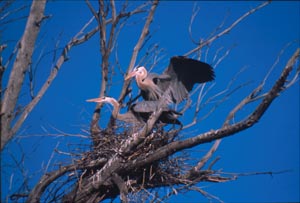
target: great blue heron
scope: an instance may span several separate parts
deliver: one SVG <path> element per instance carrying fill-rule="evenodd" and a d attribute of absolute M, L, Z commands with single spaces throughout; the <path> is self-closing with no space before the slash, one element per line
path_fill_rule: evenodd
<path fill-rule="evenodd" d="M 170 102 L 179 103 L 188 97 L 188 94 L 192 89 L 195 83 L 204 83 L 210 81 L 214 79 L 214 72 L 212 68 L 209 64 L 196 60 L 189 58 L 181 56 L 175 56 L 170 59 L 169 65 L 164 72 L 160 75 L 153 73 L 148 73 L 144 66 L 135 68 L 131 73 L 129 73 L 125 80 L 135 77 L 138 86 L 141 90 L 142 97 L 146 100 L 150 100 L 155 101 L 160 99 L 164 95 L 166 100 L 170 103 Z"/>
<path fill-rule="evenodd" d="M 126 113 L 122 114 L 119 112 L 121 107 L 117 100 L 111 97 L 102 97 L 98 98 L 86 100 L 87 102 L 108 103 L 114 106 L 113 110 L 112 115 L 115 119 L 123 121 L 127 123 L 142 124 L 146 123 L 149 118 L 154 111 L 158 108 L 159 108 L 159 102 L 157 101 L 143 101 L 135 103 L 130 106 L 128 111 Z M 160 108 L 162 108 L 162 112 L 160 116 L 157 120 L 157 122 L 160 122 L 166 124 L 175 124 L 182 125 L 180 121 L 177 119 L 178 115 L 182 115 L 174 110 L 173 110 L 166 106 L 164 106 Z"/>

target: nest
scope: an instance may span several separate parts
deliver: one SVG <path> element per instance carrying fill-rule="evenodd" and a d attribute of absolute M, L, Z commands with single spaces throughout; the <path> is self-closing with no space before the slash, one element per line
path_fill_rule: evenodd
<path fill-rule="evenodd" d="M 183 165 L 183 157 L 176 156 L 172 158 L 166 158 L 141 167 L 135 168 L 129 172 L 119 173 L 119 174 L 126 183 L 131 192 L 136 192 L 143 188 L 150 188 L 164 186 L 164 185 L 177 182 L 178 177 L 182 170 Z M 122 129 L 118 128 L 118 130 L 102 130 L 93 136 L 94 143 L 90 152 L 86 153 L 82 161 L 85 165 L 97 160 L 104 159 L 108 160 L 114 156 L 133 133 L 132 129 L 126 126 Z M 143 141 L 127 154 L 124 156 L 121 155 L 125 162 L 133 161 L 138 158 L 143 158 L 157 150 L 159 148 L 169 143 L 173 140 L 174 136 L 170 134 L 170 131 L 166 131 L 161 127 L 155 127 Z M 102 169 L 103 165 L 98 166 L 90 169 L 84 176 L 90 177 L 97 171 Z"/>

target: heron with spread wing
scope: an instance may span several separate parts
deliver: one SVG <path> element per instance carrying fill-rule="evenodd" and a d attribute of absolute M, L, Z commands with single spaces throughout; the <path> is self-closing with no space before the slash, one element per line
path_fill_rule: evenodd
<path fill-rule="evenodd" d="M 170 59 L 169 65 L 164 72 L 160 75 L 153 73 L 148 73 L 145 67 L 141 66 L 136 68 L 130 73 L 126 76 L 125 80 L 135 77 L 138 86 L 141 90 L 141 94 L 144 100 L 151 101 L 156 101 L 164 96 L 166 101 L 175 103 L 179 103 L 188 97 L 189 92 L 193 89 L 194 84 L 199 83 L 203 83 L 211 81 L 214 79 L 214 72 L 212 67 L 208 64 L 200 61 L 185 57 L 181 56 L 175 56 Z"/>
<path fill-rule="evenodd" d="M 132 104 L 127 112 L 123 114 L 120 113 L 120 110 L 121 106 L 118 101 L 111 97 L 102 97 L 98 98 L 86 100 L 87 102 L 108 103 L 112 105 L 113 106 L 113 110 L 112 114 L 113 118 L 123 121 L 127 123 L 141 124 L 145 124 L 150 117 L 153 112 L 159 108 L 162 108 L 162 112 L 157 121 L 166 124 L 173 124 L 182 125 L 180 121 L 176 118 L 181 114 L 173 110 L 166 106 L 164 106 L 160 107 L 158 101 L 143 101 Z"/>

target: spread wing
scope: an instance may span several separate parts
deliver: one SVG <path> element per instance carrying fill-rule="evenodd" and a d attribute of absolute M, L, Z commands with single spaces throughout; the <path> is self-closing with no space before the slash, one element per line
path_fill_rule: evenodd
<path fill-rule="evenodd" d="M 174 78 L 176 77 L 185 87 L 188 91 L 191 91 L 195 83 L 204 83 L 213 80 L 215 76 L 212 67 L 208 64 L 194 59 L 188 58 L 181 56 L 175 56 L 170 59 L 170 62 L 168 67 L 165 72 L 167 74 Z"/>
<path fill-rule="evenodd" d="M 202 83 L 210 81 L 214 79 L 214 72 L 212 68 L 209 64 L 196 60 L 188 58 L 181 56 L 175 56 L 170 59 L 170 62 L 168 67 L 163 74 L 168 75 L 172 78 L 172 82 L 170 83 L 170 87 L 173 99 L 177 103 L 178 103 L 187 97 L 189 92 L 191 91 L 195 83 Z"/>

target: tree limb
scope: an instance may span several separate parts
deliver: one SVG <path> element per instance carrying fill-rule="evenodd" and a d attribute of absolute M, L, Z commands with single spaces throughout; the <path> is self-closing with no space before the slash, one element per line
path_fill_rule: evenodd
<path fill-rule="evenodd" d="M 206 40 L 201 43 L 195 48 L 184 54 L 184 56 L 187 56 L 193 53 L 198 51 L 204 47 L 210 44 L 214 41 L 222 36 L 222 35 L 227 34 L 238 24 L 247 17 L 253 13 L 271 3 L 271 1 L 267 1 L 252 9 L 243 15 L 239 18 L 233 23 L 228 27 L 222 31 L 210 38 Z"/>
<path fill-rule="evenodd" d="M 136 61 L 137 57 L 138 54 L 141 48 L 146 36 L 149 34 L 149 27 L 153 19 L 154 13 L 159 2 L 158 0 L 154 0 L 153 2 L 150 10 L 146 21 L 140 36 L 138 41 L 134 48 L 128 68 L 126 72 L 126 75 L 132 70 Z M 130 81 L 124 81 L 121 93 L 119 97 L 119 101 L 121 101 L 125 98 Z"/>
<path fill-rule="evenodd" d="M 107 88 L 109 75 L 109 58 L 112 51 L 114 47 L 116 36 L 116 30 L 120 20 L 124 18 L 128 18 L 133 15 L 138 13 L 143 12 L 143 5 L 137 8 L 132 11 L 126 12 L 120 12 L 117 16 L 116 9 L 114 0 L 110 0 L 111 16 L 113 16 L 109 19 L 106 19 L 107 14 L 105 10 L 106 9 L 104 1 L 99 1 L 99 14 L 95 12 L 95 11 L 90 4 L 88 0 L 87 3 L 91 11 L 96 18 L 98 22 L 100 29 L 100 40 L 101 64 L 101 83 L 100 92 L 98 97 L 105 96 Z M 93 134 L 98 133 L 100 129 L 99 128 L 98 123 L 100 116 L 100 110 L 103 104 L 97 104 L 92 118 L 90 130 Z M 110 31 L 107 30 L 107 25 L 109 23 L 111 24 Z M 107 33 L 110 35 L 107 37 Z"/>
<path fill-rule="evenodd" d="M 31 62 L 31 59 L 37 37 L 40 30 L 42 19 L 43 21 L 46 0 L 39 0 L 41 1 L 33 0 L 31 7 L 30 12 L 23 35 L 19 44 L 19 48 L 9 79 L 8 83 L 2 103 L 1 110 L 1 151 L 14 134 L 14 133 L 11 129 L 11 123 L 14 118 L 13 114 L 16 106 L 19 95 L 23 82 L 25 74 Z"/>
<path fill-rule="evenodd" d="M 42 195 L 46 188 L 54 181 L 68 172 L 69 172 L 82 169 L 87 169 L 97 167 L 99 167 L 108 161 L 105 159 L 100 159 L 91 162 L 87 165 L 85 164 L 79 165 L 81 164 L 72 164 L 65 166 L 61 167 L 57 170 L 49 173 L 45 173 L 40 179 L 39 181 L 31 191 L 26 202 L 31 203 L 39 203 Z"/>
<path fill-rule="evenodd" d="M 131 152 L 133 152 L 133 149 L 144 140 L 151 130 L 162 111 L 162 108 L 159 108 L 157 111 L 153 112 L 147 123 L 139 132 L 135 133 L 130 137 L 123 142 L 120 147 L 117 153 L 114 154 L 106 163 L 102 168 L 98 170 L 95 174 L 88 178 L 83 185 L 83 189 L 79 191 L 76 190 L 66 195 L 66 199 L 70 199 L 71 196 L 76 199 L 71 198 L 76 202 L 86 202 L 87 198 L 105 184 L 107 184 L 107 182 L 111 177 L 113 173 L 117 174 L 124 169 L 124 159 L 123 157 L 127 155 Z"/>
<path fill-rule="evenodd" d="M 122 202 L 122 203 L 126 203 L 128 202 L 127 197 L 126 197 L 128 193 L 128 189 L 124 181 L 118 174 L 114 173 L 112 175 L 112 179 L 113 181 L 118 187 L 120 191 L 120 198 Z"/>
<path fill-rule="evenodd" d="M 64 62 L 68 60 L 68 54 L 73 46 L 75 46 L 83 43 L 90 39 L 98 30 L 98 26 L 92 30 L 81 37 L 79 38 L 72 38 L 70 42 L 66 45 L 56 63 L 49 76 L 39 91 L 34 99 L 27 105 L 18 119 L 14 125 L 11 131 L 11 134 L 14 135 L 19 129 L 29 114 L 40 100 L 48 89 L 56 77 L 60 69 Z M 82 33 L 82 29 L 80 32 L 75 35 L 76 37 L 80 33 Z M 85 25 L 83 28 L 87 27 Z M 88 22 L 91 23 L 91 21 Z"/>
<path fill-rule="evenodd" d="M 208 132 L 199 135 L 182 141 L 176 141 L 166 145 L 156 150 L 156 151 L 145 158 L 135 160 L 135 163 L 127 162 L 129 169 L 131 166 L 138 167 L 150 163 L 169 156 L 181 150 L 193 147 L 200 144 L 206 143 L 222 138 L 233 135 L 248 128 L 249 128 L 259 121 L 259 120 L 271 104 L 273 100 L 277 97 L 284 88 L 285 83 L 287 78 L 289 74 L 292 70 L 299 56 L 300 49 L 298 48 L 293 55 L 289 60 L 282 72 L 279 78 L 268 93 L 264 97 L 262 101 L 256 108 L 251 115 L 250 115 L 244 120 L 232 125 L 228 125 L 221 128 L 217 130 L 212 130 Z"/>

